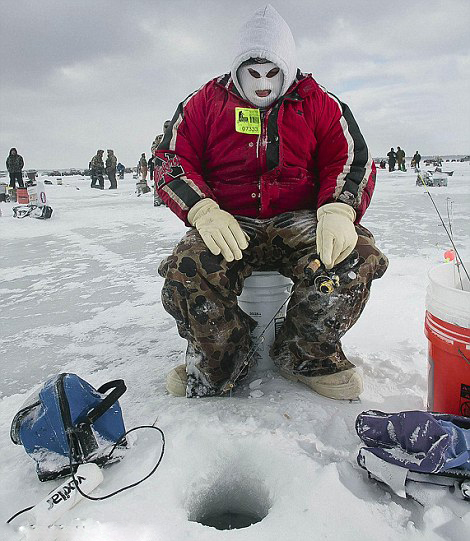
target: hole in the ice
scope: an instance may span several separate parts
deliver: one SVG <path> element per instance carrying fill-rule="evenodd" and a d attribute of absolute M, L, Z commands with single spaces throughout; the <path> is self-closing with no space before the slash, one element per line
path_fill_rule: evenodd
<path fill-rule="evenodd" d="M 236 480 L 232 479 L 224 479 L 219 481 L 195 494 L 190 498 L 191 504 L 189 511 L 189 520 L 195 522 L 222 530 L 227 530 L 245 528 L 263 520 L 268 514 L 271 504 L 267 490 L 259 479 L 247 479 L 242 477 Z"/>

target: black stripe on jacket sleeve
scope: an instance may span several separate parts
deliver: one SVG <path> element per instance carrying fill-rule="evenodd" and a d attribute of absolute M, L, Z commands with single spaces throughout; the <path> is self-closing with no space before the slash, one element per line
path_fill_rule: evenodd
<path fill-rule="evenodd" d="M 184 178 L 176 178 L 165 185 L 165 191 L 171 196 L 171 192 L 177 196 L 172 198 L 176 201 L 180 200 L 187 208 L 191 208 L 195 204 L 203 197 L 199 194 L 186 182 Z"/>
<path fill-rule="evenodd" d="M 365 140 L 351 111 L 346 104 L 340 102 L 342 108 L 343 116 L 346 122 L 349 133 L 354 143 L 354 154 L 350 169 L 345 178 L 344 185 L 340 194 L 350 193 L 356 198 L 358 194 L 360 186 L 364 182 L 366 174 L 366 167 L 369 161 L 369 152 Z"/>
<path fill-rule="evenodd" d="M 333 199 L 343 202 L 357 208 L 361 204 L 362 196 L 367 185 L 372 168 L 372 161 L 364 138 L 351 111 L 347 105 L 339 100 L 335 95 L 327 91 L 324 87 L 319 86 L 329 97 L 335 101 L 341 112 L 340 124 L 348 146 L 348 152 L 347 159 L 342 171 L 337 178 Z"/>

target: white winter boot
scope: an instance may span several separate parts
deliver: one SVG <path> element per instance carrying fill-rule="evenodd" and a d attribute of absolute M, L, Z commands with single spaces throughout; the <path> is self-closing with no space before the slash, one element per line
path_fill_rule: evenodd
<path fill-rule="evenodd" d="M 168 374 L 166 380 L 166 388 L 171 395 L 179 397 L 186 397 L 186 391 L 187 380 L 186 365 L 179 365 L 171 370 Z"/>
<path fill-rule="evenodd" d="M 298 381 L 303 383 L 319 394 L 326 397 L 338 400 L 348 400 L 357 399 L 363 390 L 363 383 L 362 378 L 355 368 L 353 368 L 333 374 L 323 376 L 309 377 L 288 373 L 282 370 L 280 372 L 283 377 L 293 381 Z"/>

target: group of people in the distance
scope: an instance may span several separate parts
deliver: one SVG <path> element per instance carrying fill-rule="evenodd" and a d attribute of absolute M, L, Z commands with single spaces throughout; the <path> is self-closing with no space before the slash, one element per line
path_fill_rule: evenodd
<path fill-rule="evenodd" d="M 89 168 L 91 179 L 91 188 L 104 189 L 104 175 L 106 174 L 110 183 L 109 189 L 117 189 L 117 178 L 124 179 L 125 166 L 122 163 L 118 162 L 113 150 L 108 148 L 106 160 L 104 160 L 104 150 L 98 149 L 96 153 L 89 162 Z M 10 180 L 10 188 L 15 189 L 17 185 L 21 188 L 24 188 L 23 175 L 24 161 L 22 156 L 19 155 L 16 148 L 11 148 L 8 156 L 6 160 L 6 165 Z M 151 180 L 153 177 L 153 163 L 154 157 L 147 161 L 145 154 L 143 152 L 137 166 L 137 173 L 143 182 L 147 182 L 147 175 L 149 171 Z M 157 136 L 152 146 L 152 152 L 164 136 L 163 134 Z"/>
<path fill-rule="evenodd" d="M 116 172 L 120 179 L 124 178 L 125 167 L 121 163 L 117 163 L 117 159 L 113 150 L 108 149 L 107 152 L 106 164 L 103 159 L 104 150 L 98 150 L 90 162 L 89 167 L 91 175 L 91 188 L 104 189 L 104 173 L 106 173 L 110 181 L 110 185 L 109 189 L 117 189 Z M 147 175 L 149 175 L 150 182 L 153 182 L 154 164 L 155 157 L 153 153 L 163 138 L 163 133 L 157 135 L 151 146 L 151 157 L 147 160 L 146 154 L 142 153 L 138 161 L 136 169 L 136 177 L 140 183 L 147 183 Z M 170 121 L 166 120 L 163 127 L 164 131 L 170 125 Z"/>
<path fill-rule="evenodd" d="M 117 189 L 116 172 L 123 178 L 125 168 L 121 163 L 117 164 L 117 160 L 113 150 L 108 149 L 107 152 L 106 164 L 103 160 L 104 150 L 98 150 L 96 154 L 90 161 L 89 166 L 91 177 L 91 187 L 94 188 L 104 189 L 104 173 L 106 173 L 110 182 L 110 189 Z M 10 188 L 15 189 L 17 183 L 20 188 L 24 188 L 23 175 L 24 161 L 22 156 L 19 155 L 16 148 L 11 148 L 8 156 L 6 160 L 6 165 L 10 179 Z"/>
<path fill-rule="evenodd" d="M 100 148 L 90 161 L 89 166 L 91 178 L 91 188 L 104 189 L 104 174 L 105 171 L 110 183 L 109 189 L 117 189 L 116 173 L 122 179 L 124 176 L 125 167 L 121 163 L 117 163 L 117 159 L 112 149 L 107 149 L 107 157 L 105 163 L 103 159 L 104 151 Z"/>
<path fill-rule="evenodd" d="M 406 157 L 405 152 L 400 146 L 397 146 L 396 152 L 393 147 L 390 150 L 387 154 L 388 160 L 389 172 L 394 171 L 396 166 L 398 171 L 406 171 L 405 160 Z M 421 160 L 421 156 L 417 150 L 412 159 L 411 163 L 411 167 L 419 168 L 419 165 Z M 382 160 L 381 165 L 382 168 L 385 168 L 385 160 Z"/>

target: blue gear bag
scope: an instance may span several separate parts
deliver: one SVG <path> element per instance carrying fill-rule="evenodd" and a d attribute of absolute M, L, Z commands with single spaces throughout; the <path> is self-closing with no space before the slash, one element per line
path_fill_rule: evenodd
<path fill-rule="evenodd" d="M 358 435 L 367 446 L 365 450 L 369 451 L 381 459 L 412 471 L 424 473 L 438 473 L 457 468 L 470 472 L 470 418 L 449 414 L 433 413 L 413 410 L 394 413 L 386 413 L 376 410 L 367 410 L 358 416 L 356 422 L 356 430 Z"/>
<path fill-rule="evenodd" d="M 70 463 L 74 469 L 85 462 L 93 462 L 101 466 L 118 458 L 109 456 L 110 447 L 117 443 L 122 449 L 126 446 L 125 429 L 118 398 L 127 390 L 123 380 L 111 381 L 96 389 L 75 374 L 63 373 L 49 379 L 37 393 L 30 397 L 13 419 L 10 434 L 13 443 L 24 446 L 25 450 L 37 463 L 36 469 L 39 480 L 44 481 L 71 474 Z"/>

